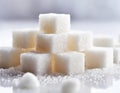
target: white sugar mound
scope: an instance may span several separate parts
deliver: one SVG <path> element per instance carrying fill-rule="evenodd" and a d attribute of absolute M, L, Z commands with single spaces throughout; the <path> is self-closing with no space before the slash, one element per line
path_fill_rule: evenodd
<path fill-rule="evenodd" d="M 63 82 L 62 89 L 62 93 L 79 93 L 80 89 L 80 81 L 77 79 L 69 79 L 71 80 L 67 80 Z"/>
<path fill-rule="evenodd" d="M 16 87 L 20 89 L 33 89 L 41 87 L 40 86 L 39 82 L 36 76 L 31 73 L 28 73 L 24 74 L 22 78 L 21 78 L 17 84 L 13 84 L 15 85 L 12 87 Z"/>

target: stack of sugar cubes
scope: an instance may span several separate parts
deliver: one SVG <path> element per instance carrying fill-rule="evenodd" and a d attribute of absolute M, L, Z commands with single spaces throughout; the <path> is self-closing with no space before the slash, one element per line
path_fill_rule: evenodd
<path fill-rule="evenodd" d="M 94 37 L 94 35 L 89 31 L 77 31 L 71 30 L 70 15 L 68 14 L 55 14 L 49 13 L 51 14 L 40 14 L 39 17 L 39 29 L 29 29 L 15 30 L 13 33 L 13 48 L 0 48 L 0 67 L 3 68 L 7 68 L 12 66 L 14 67 L 20 65 L 22 69 L 23 72 L 30 72 L 36 74 L 34 75 L 41 74 L 39 75 L 50 74 L 58 73 L 65 74 L 78 74 L 82 73 L 87 69 L 112 67 L 114 62 L 119 64 L 120 58 L 120 48 L 115 46 L 113 38 L 105 36 L 106 37 Z"/>

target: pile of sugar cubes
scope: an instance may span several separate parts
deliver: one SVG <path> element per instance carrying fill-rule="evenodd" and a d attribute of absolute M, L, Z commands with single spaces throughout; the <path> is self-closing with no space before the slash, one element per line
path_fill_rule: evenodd
<path fill-rule="evenodd" d="M 98 37 L 97 35 L 95 38 L 93 33 L 89 31 L 77 31 L 71 30 L 70 15 L 68 14 L 55 14 L 49 13 L 51 14 L 40 14 L 39 17 L 39 30 L 33 29 L 21 29 L 13 31 L 13 48 L 0 48 L 0 67 L 3 68 L 15 67 L 20 65 L 23 72 L 30 72 L 36 75 L 53 74 L 59 73 L 64 74 L 77 74 L 84 73 L 85 69 L 102 68 L 108 68 L 112 67 L 114 63 L 119 63 L 120 61 L 120 48 L 118 43 L 118 45 L 115 43 L 113 38 L 108 36 L 102 36 Z"/>

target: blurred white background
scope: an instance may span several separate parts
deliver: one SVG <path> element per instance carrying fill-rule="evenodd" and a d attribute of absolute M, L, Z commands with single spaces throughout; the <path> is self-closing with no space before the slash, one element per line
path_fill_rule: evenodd
<path fill-rule="evenodd" d="M 56 13 L 70 13 L 72 17 L 72 19 L 81 20 L 120 20 L 120 0 L 0 0 L 0 19 L 4 20 L 11 19 L 37 19 L 39 14 L 42 13 L 47 13 L 51 12 Z"/>

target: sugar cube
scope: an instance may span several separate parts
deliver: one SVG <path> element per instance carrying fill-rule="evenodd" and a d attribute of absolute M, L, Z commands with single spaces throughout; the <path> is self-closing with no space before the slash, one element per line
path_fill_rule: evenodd
<path fill-rule="evenodd" d="M 22 30 L 17 30 L 13 32 L 13 47 L 26 49 L 35 48 L 36 42 L 36 36 L 37 30 L 33 29 L 34 30 L 30 29 L 26 29 Z"/>
<path fill-rule="evenodd" d="M 120 63 L 120 48 L 116 47 L 115 49 L 114 47 L 114 62 L 118 64 Z"/>
<path fill-rule="evenodd" d="M 22 49 L 22 50 L 24 53 L 29 52 L 35 52 L 37 50 L 34 48 L 30 48 L 26 49 Z"/>
<path fill-rule="evenodd" d="M 120 47 L 120 44 L 118 43 L 116 43 L 114 47 Z"/>
<path fill-rule="evenodd" d="M 115 45 L 115 41 L 112 37 L 108 36 L 96 36 L 95 38 L 94 36 L 93 42 L 94 46 L 99 47 L 113 47 Z"/>
<path fill-rule="evenodd" d="M 20 56 L 21 59 L 20 64 L 21 62 L 22 71 L 25 72 L 29 72 L 33 73 L 37 75 L 38 74 L 42 75 L 45 74 L 49 74 L 51 71 L 51 55 L 49 54 L 43 53 L 31 52 L 27 52 L 29 53 L 25 53 L 21 54 L 21 58 Z"/>
<path fill-rule="evenodd" d="M 20 55 L 22 52 L 22 50 L 17 48 L 4 47 L 2 48 L 1 46 L 0 51 L 0 68 L 5 68 L 14 67 L 20 65 Z"/>
<path fill-rule="evenodd" d="M 86 68 L 90 69 L 93 68 L 101 68 L 108 67 L 106 68 L 114 66 L 113 65 L 113 48 L 97 48 L 93 47 L 95 48 L 87 49 L 85 52 L 85 56 L 86 54 L 85 59 Z"/>
<path fill-rule="evenodd" d="M 120 42 L 120 33 L 117 37 L 119 44 Z"/>
<path fill-rule="evenodd" d="M 39 17 L 40 31 L 42 31 L 47 34 L 55 33 L 58 34 L 56 33 L 61 33 L 68 32 L 70 29 L 70 15 L 68 14 L 57 14 L 51 13 L 49 14 L 40 14 Z"/>
<path fill-rule="evenodd" d="M 67 41 L 68 39 L 67 34 L 38 34 L 37 37 L 37 41 L 36 50 L 40 52 L 53 53 L 66 52 L 68 49 Z"/>
<path fill-rule="evenodd" d="M 81 85 L 82 85 L 80 88 L 80 92 L 78 93 L 91 93 L 91 90 L 92 88 L 88 86 L 87 85 L 82 83 Z"/>
<path fill-rule="evenodd" d="M 92 47 L 93 43 L 93 37 L 91 32 L 86 32 L 88 31 L 84 32 L 85 31 L 81 32 L 83 31 L 78 31 L 74 32 L 76 31 L 72 31 L 68 33 L 68 42 L 69 50 L 76 51 L 83 51 L 87 49 Z"/>
<path fill-rule="evenodd" d="M 68 74 L 78 74 L 83 73 L 85 69 L 85 65 L 84 54 L 83 53 L 75 52 L 67 52 L 65 53 L 61 53 L 55 54 L 55 70 L 57 73 Z"/>
<path fill-rule="evenodd" d="M 69 79 L 71 80 L 67 80 L 63 82 L 62 87 L 62 93 L 80 93 L 80 88 L 81 84 L 80 86 L 80 81 L 76 79 Z"/>
<path fill-rule="evenodd" d="M 66 80 L 63 82 L 61 92 L 64 93 L 91 93 L 91 88 L 87 86 L 83 83 L 81 82 L 77 79 L 73 78 L 74 79 L 70 79 Z"/>

